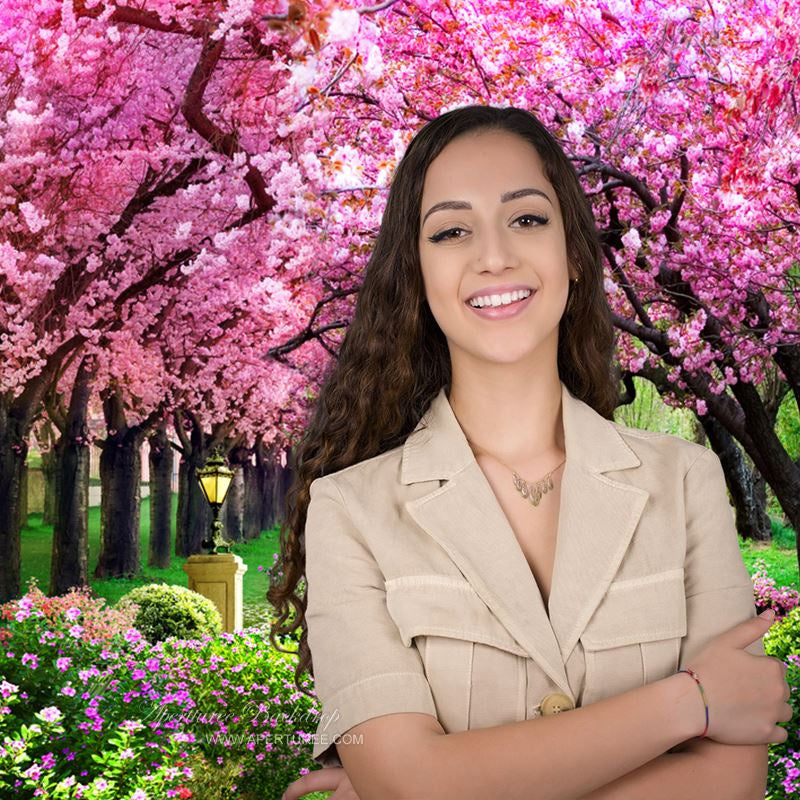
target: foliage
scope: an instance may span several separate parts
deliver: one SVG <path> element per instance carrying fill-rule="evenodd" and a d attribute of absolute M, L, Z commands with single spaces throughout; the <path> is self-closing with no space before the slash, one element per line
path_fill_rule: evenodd
<path fill-rule="evenodd" d="M 28 604 L 42 613 L 48 625 L 52 625 L 69 611 L 72 617 L 80 619 L 80 631 L 70 634 L 76 639 L 86 642 L 93 640 L 108 641 L 115 635 L 133 626 L 133 622 L 136 612 L 136 608 L 116 609 L 107 607 L 104 599 L 95 597 L 91 588 L 87 586 L 78 587 L 63 595 L 48 597 L 38 587 L 36 577 L 29 578 L 26 600 L 13 600 L 2 606 L 0 617 L 5 620 L 27 612 Z M 7 628 L 0 628 L 0 645 L 11 634 Z M 77 609 L 77 613 L 71 609 Z"/>
<path fill-rule="evenodd" d="M 109 613 L 109 627 L 99 629 L 100 635 L 87 639 L 85 630 L 94 624 L 92 617 L 102 609 L 97 603 L 83 608 L 77 605 L 65 607 L 64 598 L 47 598 L 34 588 L 24 597 L 1 606 L 4 656 L 0 662 L 0 689 L 5 704 L 0 708 L 0 774 L 7 783 L 0 783 L 0 795 L 7 796 L 12 788 L 17 800 L 83 797 L 111 800 L 144 800 L 143 792 L 180 784 L 183 776 L 174 764 L 186 738 L 182 731 L 159 731 L 143 724 L 158 699 L 172 700 L 163 694 L 167 676 L 160 672 L 158 661 L 149 657 L 141 636 L 134 628 L 123 628 L 126 615 Z"/>
<path fill-rule="evenodd" d="M 182 639 L 205 633 L 216 634 L 222 630 L 222 619 L 216 605 L 209 599 L 198 593 L 181 586 L 156 583 L 135 588 L 119 600 L 115 608 L 125 610 L 138 605 L 134 625 L 147 639 L 152 644 L 172 636 Z"/>
<path fill-rule="evenodd" d="M 155 797 L 205 797 L 213 785 L 220 800 L 229 797 L 276 800 L 301 771 L 314 768 L 309 741 L 320 713 L 314 700 L 293 687 L 293 656 L 275 652 L 261 630 L 188 639 L 171 638 L 151 646 L 135 628 L 114 632 L 109 640 L 84 640 L 80 635 L 80 609 L 73 607 L 48 617 L 41 611 L 42 593 L 33 593 L 13 602 L 13 614 L 3 605 L 4 659 L 0 664 L 0 680 L 5 704 L 0 710 L 1 769 L 7 773 L 17 800 L 33 798 L 34 785 L 51 787 L 44 800 L 60 797 L 53 788 L 63 780 L 73 784 L 69 790 L 114 778 L 115 788 L 95 786 L 93 798 L 128 800 L 129 794 L 159 787 L 158 781 L 170 781 L 171 789 Z M 200 767 L 195 784 L 192 765 Z"/>
<path fill-rule="evenodd" d="M 788 731 L 787 742 L 771 744 L 769 748 L 769 764 L 766 800 L 774 800 L 800 796 L 800 607 L 795 606 L 782 620 L 773 624 L 764 636 L 763 641 L 765 654 L 779 659 L 787 665 L 786 680 L 790 688 L 790 696 L 788 701 L 793 710 L 792 720 L 777 723 Z"/>
<path fill-rule="evenodd" d="M 205 636 L 199 641 L 185 642 L 169 640 L 157 646 L 166 666 L 178 682 L 185 686 L 194 703 L 190 716 L 183 718 L 191 721 L 193 736 L 210 762 L 220 764 L 229 760 L 241 765 L 241 781 L 231 788 L 237 791 L 236 796 L 254 800 L 278 800 L 288 784 L 295 780 L 300 770 L 314 768 L 309 742 L 320 712 L 314 701 L 296 689 L 293 682 L 294 657 L 275 651 L 262 631 L 244 631 L 233 634 L 225 633 L 215 638 Z M 289 650 L 292 643 L 287 639 L 283 644 Z"/>
<path fill-rule="evenodd" d="M 176 779 L 181 782 L 178 768 L 166 765 L 176 758 L 179 745 L 171 740 L 169 748 L 161 751 L 166 761 L 144 776 L 138 768 L 138 764 L 151 756 L 142 737 L 135 734 L 145 727 L 137 721 L 126 721 L 116 734 L 108 738 L 101 753 L 92 753 L 91 757 L 97 764 L 97 774 L 84 784 L 77 780 L 74 774 L 60 775 L 53 769 L 57 764 L 51 750 L 39 759 L 31 754 L 48 749 L 51 740 L 64 732 L 61 711 L 52 705 L 35 713 L 36 722 L 30 725 L 20 724 L 18 728 L 0 723 L 0 733 L 5 734 L 0 749 L 0 791 L 22 797 L 34 796 L 55 800 L 74 798 L 89 800 L 143 800 L 153 796 L 191 797 L 184 787 L 175 788 L 167 794 L 167 789 L 175 786 Z M 18 687 L 4 681 L 0 685 L 0 691 L 7 706 L 2 710 L 6 714 L 13 714 L 11 706 L 19 702 Z"/>
<path fill-rule="evenodd" d="M 769 629 L 765 635 L 763 641 L 765 650 L 768 654 L 785 661 L 791 656 L 800 659 L 800 606 L 796 606 L 782 618 L 776 618 L 777 620 Z M 796 721 L 800 725 L 800 718 Z"/>

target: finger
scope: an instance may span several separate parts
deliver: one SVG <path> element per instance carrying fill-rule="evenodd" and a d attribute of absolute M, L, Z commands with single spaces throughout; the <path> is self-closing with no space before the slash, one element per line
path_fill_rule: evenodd
<path fill-rule="evenodd" d="M 317 791 L 333 791 L 337 789 L 345 772 L 343 768 L 331 767 L 313 771 L 302 776 L 290 784 L 285 790 L 282 800 L 295 800 L 309 793 Z"/>

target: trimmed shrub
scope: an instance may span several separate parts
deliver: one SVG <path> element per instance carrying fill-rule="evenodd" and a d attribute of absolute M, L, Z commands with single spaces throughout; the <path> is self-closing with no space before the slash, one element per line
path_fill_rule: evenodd
<path fill-rule="evenodd" d="M 117 602 L 116 608 L 123 610 L 135 605 L 139 607 L 133 624 L 151 644 L 173 637 L 180 639 L 200 638 L 204 633 L 214 637 L 222 631 L 222 621 L 220 613 L 213 602 L 198 593 L 181 586 L 166 584 L 150 584 L 133 589 Z"/>
<path fill-rule="evenodd" d="M 783 661 L 788 666 L 785 678 L 790 688 L 790 696 L 788 701 L 794 712 L 791 720 L 777 723 L 788 731 L 787 742 L 770 744 L 766 800 L 775 800 L 797 796 L 800 761 L 800 609 L 795 607 L 769 628 L 763 638 L 765 654 Z"/>

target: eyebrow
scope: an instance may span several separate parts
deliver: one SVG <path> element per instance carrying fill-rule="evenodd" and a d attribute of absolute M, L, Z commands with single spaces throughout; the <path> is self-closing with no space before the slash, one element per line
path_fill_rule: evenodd
<path fill-rule="evenodd" d="M 533 195 L 539 195 L 546 199 L 553 205 L 552 201 L 546 193 L 539 189 L 530 187 L 511 191 L 502 194 L 499 202 L 504 203 L 526 196 Z M 427 218 L 433 213 L 440 210 L 457 210 L 472 209 L 471 204 L 465 201 L 448 200 L 437 203 L 428 210 L 422 220 L 423 225 Z"/>

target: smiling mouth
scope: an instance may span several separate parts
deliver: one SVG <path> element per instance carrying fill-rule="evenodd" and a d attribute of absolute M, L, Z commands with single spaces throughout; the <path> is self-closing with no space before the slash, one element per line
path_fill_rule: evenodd
<path fill-rule="evenodd" d="M 518 304 L 528 299 L 532 298 L 535 294 L 537 290 L 530 290 L 529 294 L 506 303 L 502 303 L 495 305 L 491 303 L 485 304 L 481 306 L 473 305 L 470 300 L 465 301 L 465 304 L 474 309 L 478 310 L 507 308 Z"/>
<path fill-rule="evenodd" d="M 527 309 L 534 300 L 537 293 L 535 290 L 527 296 L 507 304 L 496 305 L 488 305 L 480 307 L 472 306 L 467 302 L 465 303 L 477 317 L 487 321 L 500 321 L 508 319 L 513 319 L 525 313 Z"/>

